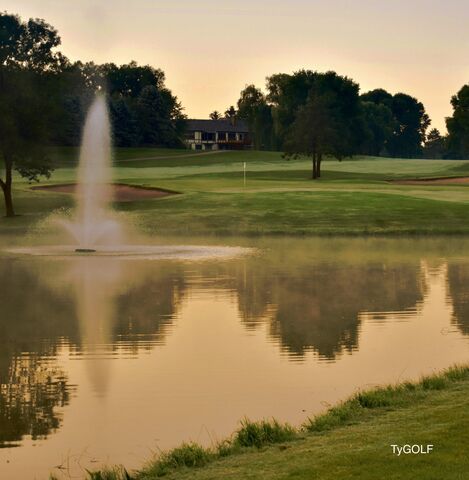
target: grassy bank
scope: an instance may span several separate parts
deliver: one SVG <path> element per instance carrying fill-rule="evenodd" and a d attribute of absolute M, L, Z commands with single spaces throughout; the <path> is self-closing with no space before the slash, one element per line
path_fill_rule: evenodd
<path fill-rule="evenodd" d="M 147 187 L 159 187 L 181 193 L 171 197 L 116 203 L 114 207 L 144 231 L 151 234 L 172 235 L 230 235 L 288 234 L 295 235 L 363 234 L 469 234 L 469 185 L 404 185 L 393 183 L 393 180 L 461 176 L 469 174 L 469 161 L 387 159 L 359 157 L 341 162 L 330 160 L 324 162 L 322 179 L 314 181 L 310 180 L 310 162 L 306 160 L 285 161 L 279 152 L 223 152 L 195 154 L 185 150 L 141 149 L 116 149 L 114 176 L 116 182 Z M 32 191 L 28 183 L 17 177 L 14 192 L 16 209 L 19 216 L 13 219 L 0 218 L 0 231 L 23 231 L 55 210 L 73 208 L 73 198 L 68 194 L 46 191 Z M 72 183 L 76 176 L 76 149 L 57 149 L 53 154 L 58 167 L 46 184 Z M 243 162 L 247 165 L 246 186 L 243 179 Z"/>
<path fill-rule="evenodd" d="M 118 480 L 125 479 L 150 480 L 162 477 L 175 480 L 244 479 L 296 479 L 300 480 L 349 478 L 372 479 L 463 479 L 469 470 L 469 454 L 466 449 L 469 438 L 469 367 L 455 367 L 437 375 L 422 378 L 418 383 L 405 383 L 361 392 L 323 414 L 309 420 L 299 429 L 272 421 L 251 422 L 245 421 L 229 440 L 207 449 L 191 442 L 161 455 L 138 472 L 130 473 L 120 468 L 91 473 L 92 480 Z M 425 454 L 394 455 L 390 446 L 394 444 L 401 446 L 406 444 L 433 445 L 433 453 Z"/>

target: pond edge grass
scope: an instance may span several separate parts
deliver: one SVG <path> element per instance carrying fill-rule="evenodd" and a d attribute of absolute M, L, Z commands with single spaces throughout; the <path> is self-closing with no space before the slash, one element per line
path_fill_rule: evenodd
<path fill-rule="evenodd" d="M 423 376 L 417 381 L 410 381 L 358 391 L 350 397 L 322 413 L 309 418 L 300 427 L 294 427 L 287 423 L 282 423 L 274 419 L 267 419 L 252 421 L 247 418 L 241 420 L 239 428 L 228 438 L 209 447 L 204 447 L 195 442 L 186 442 L 173 449 L 161 452 L 140 470 L 130 473 L 122 466 L 112 467 L 93 472 L 88 472 L 88 480 L 149 480 L 163 477 L 177 471 L 200 468 L 228 456 L 257 451 L 276 445 L 281 450 L 288 447 L 284 444 L 299 441 L 309 435 L 325 435 L 332 430 L 367 421 L 386 412 L 408 407 L 423 400 L 438 391 L 445 390 L 460 382 L 469 381 L 469 364 L 467 365 L 456 365 L 437 373 Z"/>

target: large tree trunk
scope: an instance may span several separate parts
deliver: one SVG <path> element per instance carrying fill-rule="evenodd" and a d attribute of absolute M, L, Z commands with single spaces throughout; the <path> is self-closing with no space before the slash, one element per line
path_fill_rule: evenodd
<path fill-rule="evenodd" d="M 312 179 L 316 179 L 317 177 L 317 157 L 316 153 L 313 153 L 312 158 Z"/>
<path fill-rule="evenodd" d="M 321 170 L 322 154 L 318 154 L 317 161 L 317 166 L 316 170 L 317 178 L 320 178 L 321 176 Z"/>
<path fill-rule="evenodd" d="M 13 206 L 12 193 L 12 175 L 13 163 L 11 159 L 4 155 L 5 171 L 6 172 L 4 181 L 0 179 L 0 185 L 2 189 L 4 196 L 6 216 L 9 217 L 14 217 L 15 215 Z"/>
<path fill-rule="evenodd" d="M 5 206 L 6 216 L 9 217 L 14 217 L 15 215 L 12 198 L 11 185 L 9 186 L 5 185 L 4 187 L 2 184 L 2 187 L 4 195 Z"/>

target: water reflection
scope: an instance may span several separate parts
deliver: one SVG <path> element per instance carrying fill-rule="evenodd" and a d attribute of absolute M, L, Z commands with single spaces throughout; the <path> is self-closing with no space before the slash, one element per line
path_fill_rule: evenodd
<path fill-rule="evenodd" d="M 57 412 L 57 407 L 64 407 L 69 402 L 69 390 L 67 386 L 67 377 L 63 370 L 50 361 L 36 354 L 23 354 L 12 357 L 6 372 L 2 371 L 0 377 L 1 386 L 0 397 L 0 447 L 11 446 L 22 439 L 24 435 L 28 435 L 34 440 L 45 437 L 58 428 L 62 420 L 62 415 Z"/>
<path fill-rule="evenodd" d="M 120 355 L 136 356 L 140 350 L 150 349 L 156 344 L 161 344 L 184 294 L 185 286 L 182 271 L 152 272 L 141 261 L 136 269 L 135 264 L 110 258 L 79 258 L 65 261 L 37 261 L 29 263 L 10 259 L 0 261 L 0 303 L 2 310 L 0 321 L 0 447 L 10 446 L 28 434 L 32 439 L 44 438 L 59 427 L 62 421 L 62 407 L 68 404 L 77 386 L 69 384 L 66 372 L 56 362 L 65 348 L 70 358 L 85 358 L 89 380 L 96 395 L 105 397 L 112 372 L 108 359 Z"/>
<path fill-rule="evenodd" d="M 464 335 L 469 335 L 469 264 L 465 263 L 458 264 L 450 263 L 448 267 L 448 284 L 449 292 L 453 305 L 453 324 L 457 326 Z"/>
<path fill-rule="evenodd" d="M 168 271 L 163 268 L 155 271 L 152 264 L 144 260 L 134 261 L 110 257 L 80 257 L 70 260 L 56 262 L 54 277 L 42 264 L 39 274 L 38 281 L 49 286 L 50 290 L 60 297 L 68 296 L 75 309 L 76 320 L 79 327 L 79 335 L 74 344 L 72 358 L 81 357 L 86 359 L 89 377 L 95 393 L 100 396 L 105 396 L 111 375 L 111 364 L 107 361 L 115 356 L 136 356 L 139 351 L 151 349 L 156 344 L 162 343 L 184 296 L 185 286 L 183 271 L 176 267 Z"/>
<path fill-rule="evenodd" d="M 249 327 L 254 326 L 260 318 L 269 322 L 271 337 L 280 340 L 283 349 L 293 356 L 302 357 L 307 350 L 313 350 L 326 359 L 333 360 L 344 351 L 351 352 L 358 347 L 360 313 L 365 311 L 380 312 L 413 309 L 423 300 L 424 290 L 420 277 L 418 265 L 394 265 L 378 264 L 350 265 L 345 268 L 341 265 L 322 263 L 312 265 L 290 265 L 290 269 L 280 274 L 272 264 L 261 270 L 258 265 L 246 265 L 246 270 L 236 285 L 242 317 Z"/>
<path fill-rule="evenodd" d="M 2 260 L 0 264 L 0 303 L 1 307 L 0 326 L 0 447 L 17 442 L 28 434 L 32 439 L 43 438 L 59 427 L 62 419 L 56 407 L 62 407 L 68 403 L 71 387 L 67 385 L 67 374 L 57 364 L 55 359 L 60 348 L 61 338 L 65 337 L 74 338 L 76 331 L 73 308 L 64 298 L 50 295 L 48 288 L 38 280 L 29 270 L 21 268 L 14 260 Z"/>
<path fill-rule="evenodd" d="M 139 349 L 151 349 L 153 345 L 163 343 L 180 306 L 184 299 L 187 287 L 187 281 L 181 265 L 173 264 L 171 269 L 161 264 L 156 271 L 148 271 L 142 274 L 138 284 L 130 285 L 126 283 L 127 289 L 121 292 L 116 301 L 118 314 L 116 318 L 113 330 L 115 338 L 119 340 L 120 344 L 125 346 L 129 353 L 136 354 Z"/>
<path fill-rule="evenodd" d="M 52 468 L 62 444 L 78 450 L 94 442 L 93 453 L 101 459 L 121 462 L 138 447 L 145 450 L 134 464 L 140 465 L 158 438 L 158 447 L 167 448 L 188 439 L 201 440 L 197 435 L 206 424 L 212 439 L 228 434 L 243 415 L 255 417 L 274 415 L 291 422 L 301 422 L 305 415 L 341 398 L 362 386 L 400 379 L 399 375 L 416 376 L 467 358 L 466 337 L 469 333 L 469 263 L 456 258 L 443 258 L 437 253 L 402 255 L 402 243 L 396 242 L 391 255 L 380 246 L 364 251 L 360 242 L 353 246 L 327 241 L 296 241 L 286 249 L 284 243 L 263 245 L 259 255 L 222 261 L 133 260 L 108 257 L 0 259 L 0 344 L 0 446 L 20 445 L 6 470 L 6 479 L 26 478 L 22 460 L 35 457 L 32 440 L 39 442 L 43 456 L 30 465 L 34 472 L 43 461 L 45 475 Z M 329 247 L 328 256 L 320 248 Z"/>

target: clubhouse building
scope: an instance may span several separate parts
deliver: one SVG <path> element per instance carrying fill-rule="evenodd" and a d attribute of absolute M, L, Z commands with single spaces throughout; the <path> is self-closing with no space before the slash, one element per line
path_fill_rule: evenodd
<path fill-rule="evenodd" d="M 207 119 L 199 120 L 195 119 L 187 121 L 185 141 L 189 148 L 193 150 L 238 150 L 252 148 L 252 143 L 246 123 L 242 121 L 228 118 L 215 120 Z"/>

